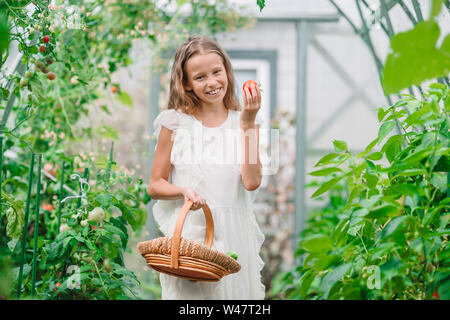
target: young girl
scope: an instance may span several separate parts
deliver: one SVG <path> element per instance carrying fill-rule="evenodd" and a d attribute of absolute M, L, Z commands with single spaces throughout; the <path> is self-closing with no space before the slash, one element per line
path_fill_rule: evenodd
<path fill-rule="evenodd" d="M 182 237 L 202 243 L 205 237 L 206 225 L 201 207 L 206 203 L 211 210 L 214 221 L 214 235 L 212 248 L 222 252 L 235 251 L 242 269 L 238 272 L 224 277 L 218 282 L 196 282 L 171 276 L 161 273 L 162 299 L 264 299 L 264 289 L 260 273 L 264 263 L 258 254 L 265 238 L 255 219 L 252 204 L 261 182 L 262 168 L 258 152 L 260 119 L 257 113 L 261 105 L 261 94 L 258 86 L 243 90 L 243 108 L 239 111 L 239 104 L 235 95 L 234 78 L 229 57 L 215 41 L 207 37 L 191 36 L 176 52 L 172 69 L 168 109 L 161 112 L 154 121 L 155 135 L 158 140 L 151 172 L 148 192 L 152 198 L 158 200 L 153 207 L 153 214 L 164 236 L 172 236 L 179 211 L 186 200 L 192 200 L 193 204 L 185 220 Z M 240 159 L 229 164 L 224 158 L 237 151 Z M 222 139 L 235 136 L 231 132 L 238 132 L 237 139 Z M 220 154 L 214 157 L 210 154 Z"/>

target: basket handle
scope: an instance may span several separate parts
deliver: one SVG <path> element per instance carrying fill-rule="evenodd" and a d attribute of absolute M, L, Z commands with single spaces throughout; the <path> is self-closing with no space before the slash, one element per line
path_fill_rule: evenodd
<path fill-rule="evenodd" d="M 179 264 L 179 252 L 181 237 L 182 230 L 185 220 L 187 214 L 193 203 L 193 200 L 187 200 L 181 209 L 177 220 L 172 238 L 171 251 L 171 268 L 178 268 Z M 211 212 L 209 206 L 206 204 L 201 207 L 205 216 L 206 224 L 206 229 L 205 244 L 210 250 L 212 245 L 214 232 L 214 223 Z"/>

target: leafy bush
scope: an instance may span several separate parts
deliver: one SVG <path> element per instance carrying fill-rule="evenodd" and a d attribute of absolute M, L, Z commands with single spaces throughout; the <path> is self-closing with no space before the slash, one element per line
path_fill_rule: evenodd
<path fill-rule="evenodd" d="M 280 273 L 274 280 L 272 296 L 290 299 L 435 299 L 450 299 L 450 257 L 448 247 L 449 233 L 450 205 L 448 173 L 450 168 L 449 130 L 450 126 L 450 89 L 443 84 L 433 83 L 425 94 L 425 100 L 419 100 L 410 95 L 405 95 L 393 105 L 378 109 L 378 119 L 381 123 L 377 137 L 359 154 L 353 155 L 344 141 L 334 140 L 335 152 L 324 155 L 315 166 L 321 168 L 309 174 L 327 178 L 314 193 L 313 198 L 330 191 L 330 200 L 327 208 L 311 213 L 295 256 L 303 262 L 291 271 Z M 395 127 L 401 129 L 400 133 L 390 135 Z M 386 165 L 376 163 L 384 158 L 388 161 Z M 372 151 L 376 145 L 382 145 L 380 151 Z"/>

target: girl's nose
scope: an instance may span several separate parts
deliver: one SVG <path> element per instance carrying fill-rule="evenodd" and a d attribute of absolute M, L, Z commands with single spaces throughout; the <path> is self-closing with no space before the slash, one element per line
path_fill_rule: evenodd
<path fill-rule="evenodd" d="M 208 88 L 213 89 L 217 87 L 217 83 L 214 81 L 208 81 L 207 84 Z"/>

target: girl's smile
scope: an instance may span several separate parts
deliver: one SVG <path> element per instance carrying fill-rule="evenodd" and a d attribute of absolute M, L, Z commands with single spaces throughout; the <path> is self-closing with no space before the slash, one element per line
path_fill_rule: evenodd
<path fill-rule="evenodd" d="M 219 93 L 221 92 L 221 88 L 218 88 L 212 91 L 206 93 L 210 95 L 212 96 L 215 96 Z"/>

